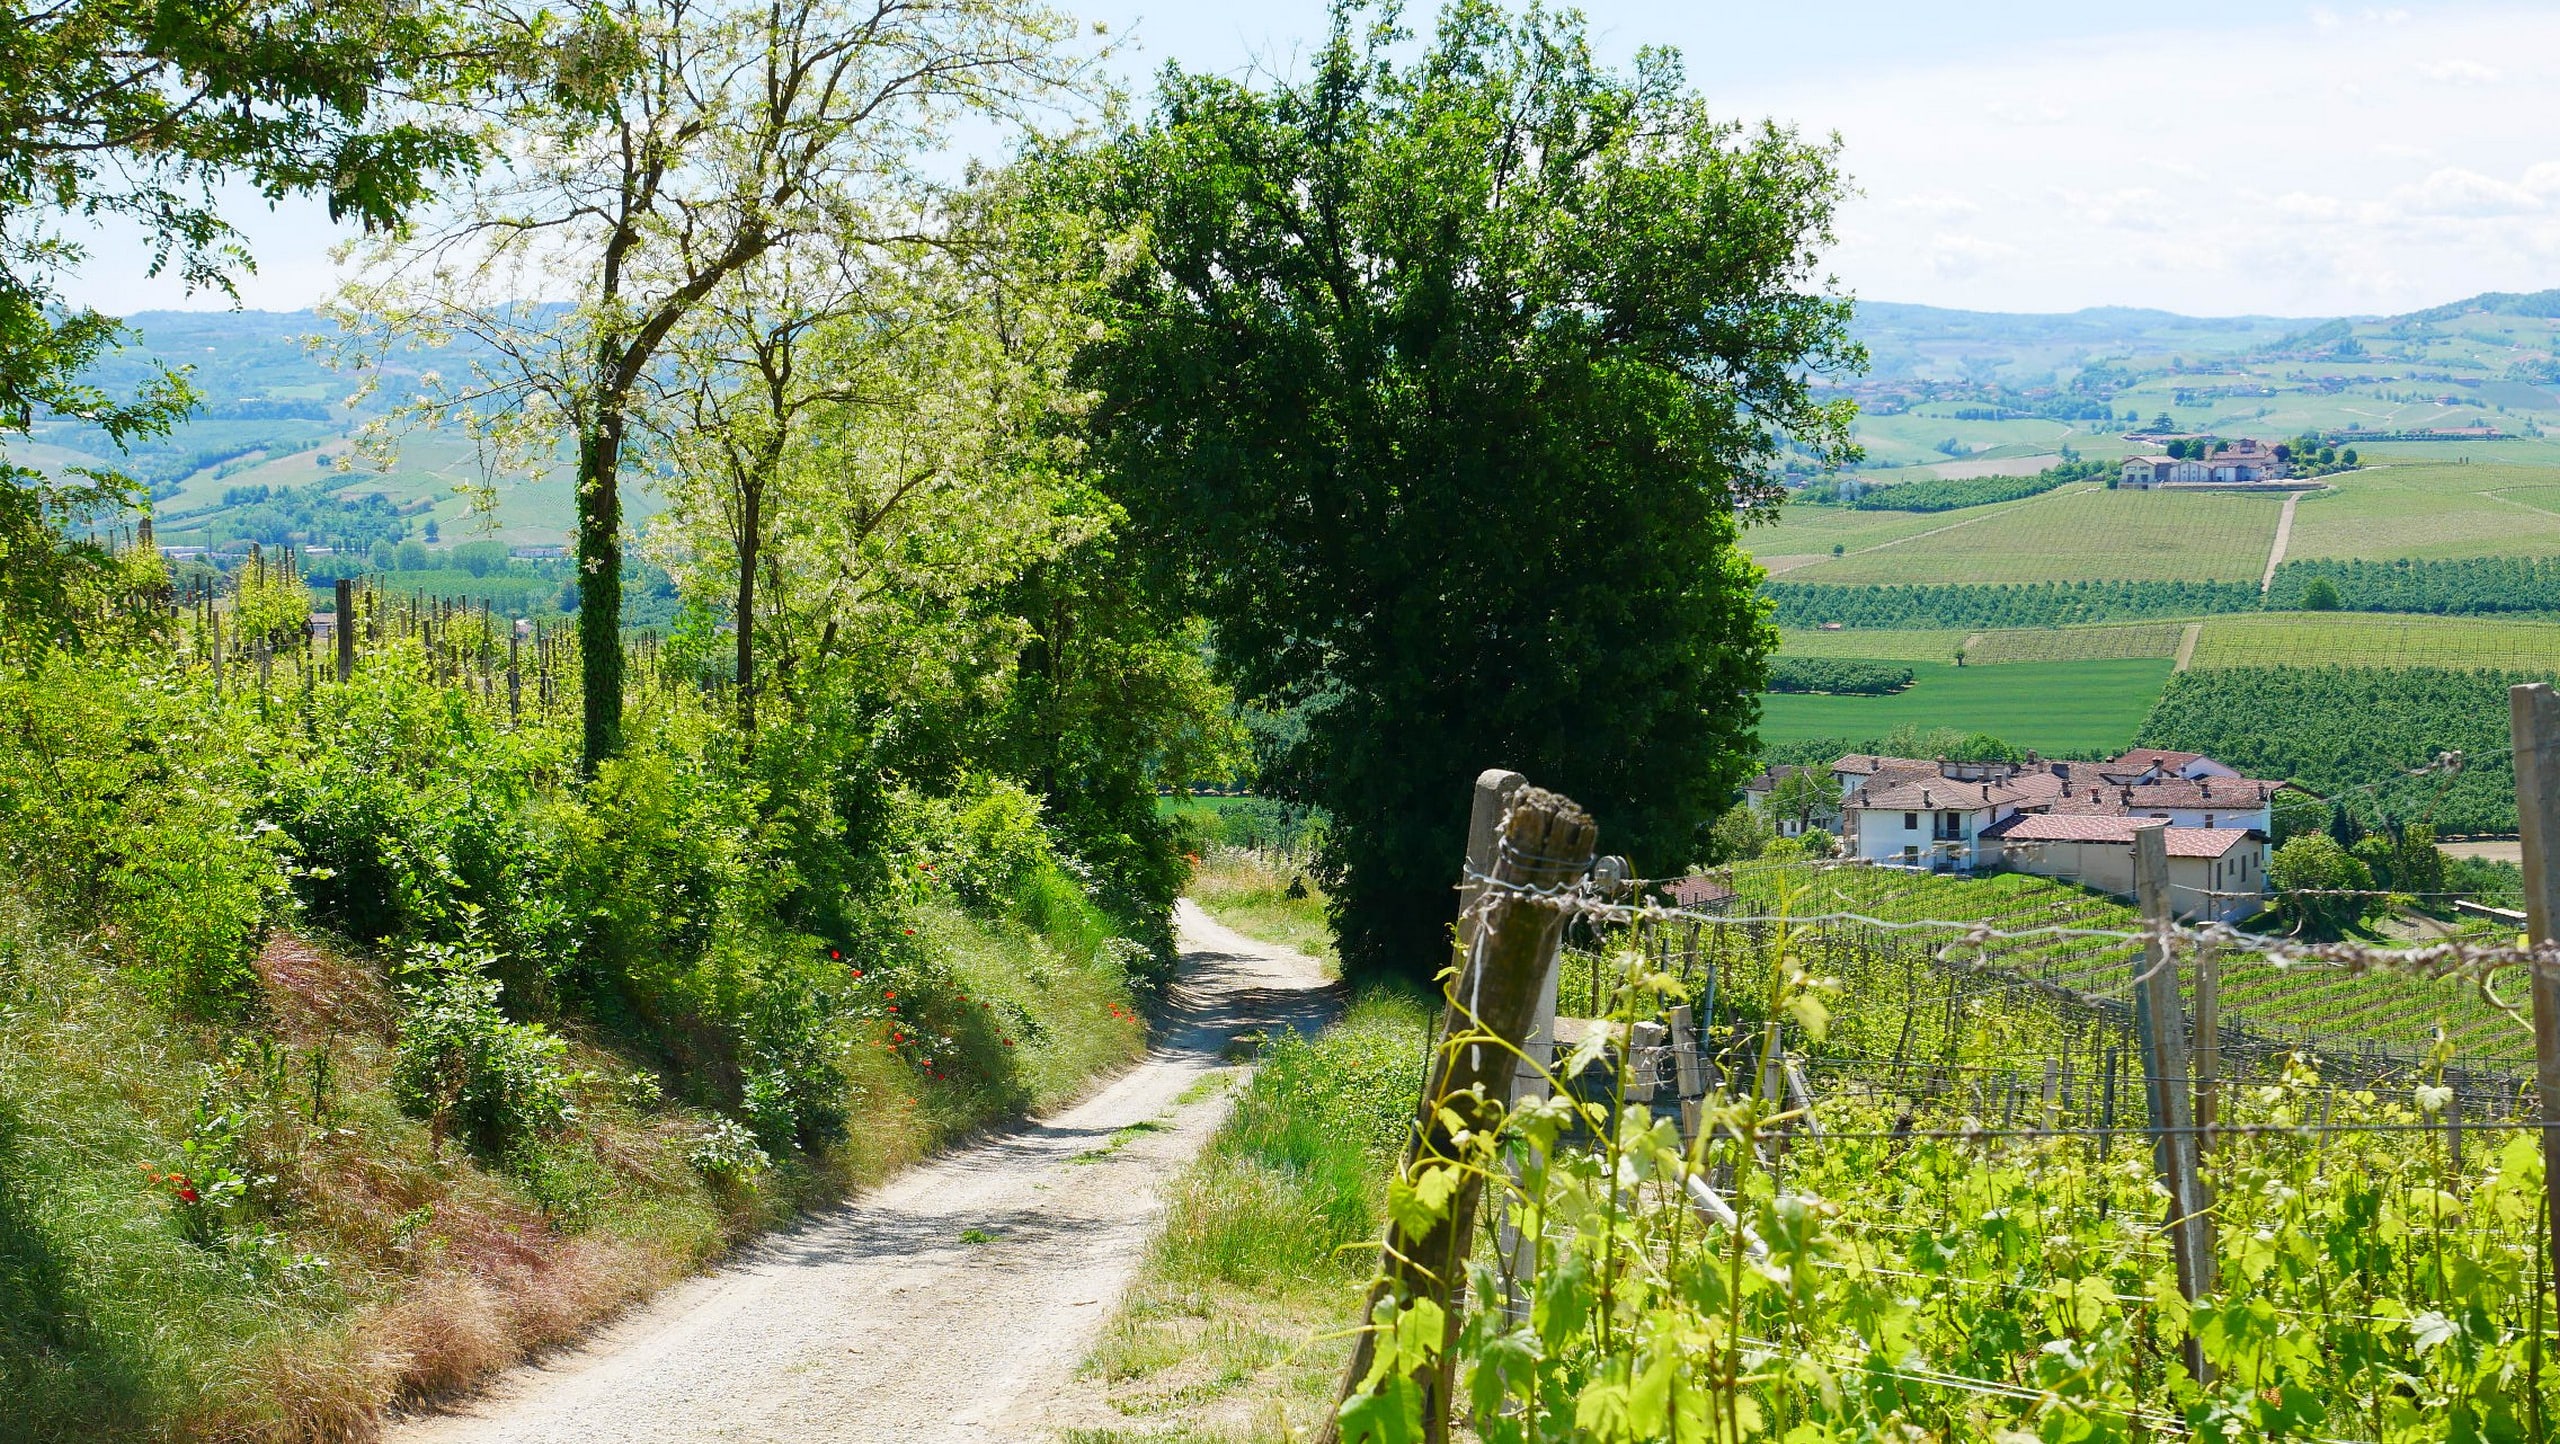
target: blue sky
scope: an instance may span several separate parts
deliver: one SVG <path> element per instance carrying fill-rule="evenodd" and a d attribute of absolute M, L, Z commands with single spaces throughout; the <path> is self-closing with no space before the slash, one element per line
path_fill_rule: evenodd
<path fill-rule="evenodd" d="M 2486 290 L 2560 286 L 2560 11 L 2489 4 L 2318 5 L 2161 0 L 2142 6 L 2035 3 L 1593 0 L 1584 7 L 1605 54 L 1618 58 L 1655 42 L 1682 50 L 1693 82 L 1730 115 L 1788 120 L 1814 135 L 1838 131 L 1860 193 L 1844 210 L 1830 265 L 1843 288 L 1866 298 L 2019 311 L 2127 303 L 2207 314 L 2319 315 L 2406 310 Z M 1136 91 L 1165 59 L 1212 70 L 1291 69 L 1324 32 L 1325 5 L 1305 0 L 1216 5 L 1097 0 L 1074 8 L 1122 39 L 1121 67 Z M 249 305 L 288 309 L 317 301 L 332 285 L 328 225 L 312 206 L 244 216 L 262 271 L 242 287 Z M 134 285 L 134 252 L 106 241 L 81 296 L 117 311 L 188 302 L 169 284 Z"/>

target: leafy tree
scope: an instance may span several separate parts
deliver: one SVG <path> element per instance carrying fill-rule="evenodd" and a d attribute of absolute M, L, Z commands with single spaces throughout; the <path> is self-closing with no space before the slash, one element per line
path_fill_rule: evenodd
<path fill-rule="evenodd" d="M 2270 800 L 2270 838 L 2278 846 L 2296 836 L 2325 829 L 2329 820 L 2329 809 L 2320 798 L 2305 790 L 2290 787 L 2277 791 Z"/>
<path fill-rule="evenodd" d="M 1813 817 L 1832 812 L 1839 801 L 1837 787 L 1828 778 L 1811 771 L 1796 771 L 1781 777 L 1772 789 L 1769 807 L 1774 816 L 1794 818 L 1801 829 L 1810 829 Z"/>
<path fill-rule="evenodd" d="M 2276 849 L 2269 865 L 2269 881 L 2277 895 L 2277 907 L 2293 926 L 2312 937 L 2336 938 L 2361 920 L 2371 899 L 2352 895 L 2371 891 L 2374 880 L 2367 866 L 2323 833 L 2300 835 Z"/>
<path fill-rule="evenodd" d="M 342 296 L 339 319 L 374 342 L 464 340 L 471 358 L 462 376 L 431 375 L 402 418 L 457 425 L 487 445 L 497 465 L 539 473 L 564 440 L 574 448 L 583 712 L 582 767 L 589 773 L 621 747 L 622 477 L 646 383 L 674 333 L 716 290 L 770 253 L 862 223 L 865 207 L 932 189 L 925 162 L 946 126 L 961 112 L 1016 114 L 1082 79 L 1082 68 L 1059 50 L 1068 22 L 1027 0 L 927 0 L 878 6 L 829 0 L 605 0 L 558 27 L 537 0 L 501 0 L 521 10 L 546 62 L 515 94 L 499 128 L 505 158 L 437 230 L 378 248 L 365 279 Z M 565 293 L 568 304 L 531 305 L 528 295 Z"/>
<path fill-rule="evenodd" d="M 2308 611 L 2335 611 L 2340 609 L 2342 602 L 2337 585 L 2326 577 L 2320 577 L 2312 580 L 2303 590 L 2300 602 L 2301 607 Z"/>
<path fill-rule="evenodd" d="M 1426 974 L 1439 964 L 1473 775 L 1488 764 L 1516 767 L 1593 807 L 1617 849 L 1666 869 L 1698 856 L 1707 822 L 1744 775 L 1770 634 L 1751 591 L 1759 573 L 1737 544 L 1737 512 L 1771 507 L 1783 436 L 1835 463 L 1849 453 L 1846 406 L 1817 400 L 1812 381 L 1863 361 L 1812 267 L 1842 187 L 1833 148 L 1712 118 L 1669 52 L 1645 51 L 1627 74 L 1594 63 L 1578 17 L 1455 4 L 1411 67 L 1390 59 L 1402 35 L 1345 0 L 1307 81 L 1267 87 L 1168 69 L 1153 119 L 1117 138 L 1091 172 L 1093 201 L 1109 221 L 1144 235 L 1148 249 L 1113 287 L 1087 364 L 1100 469 L 1173 583 L 1215 623 L 1219 664 L 1251 700 L 1306 707 L 1307 733 L 1273 781 L 1333 814 L 1322 863 L 1348 970 Z"/>
<path fill-rule="evenodd" d="M 388 227 L 426 196 L 438 179 L 470 165 L 474 146 L 463 129 L 420 119 L 408 103 L 471 86 L 481 67 L 441 4 L 387 6 L 365 0 L 249 0 L 219 5 L 116 0 L 69 0 L 11 10 L 0 29 L 0 437 L 27 435 L 42 413 L 81 417 L 118 446 L 166 433 L 195 401 L 183 375 L 162 368 L 129 397 L 113 398 L 82 375 L 130 334 L 119 320 L 63 302 L 60 283 L 85 260 L 85 247 L 56 226 L 64 215 L 137 225 L 154 248 L 154 271 L 173 266 L 191 288 L 229 291 L 249 259 L 215 202 L 218 184 L 243 180 L 269 197 L 324 193 L 333 217 Z M 70 537 L 72 527 L 140 499 L 129 478 L 95 471 L 57 479 L 0 458 L 0 645 L 31 654 L 80 642 L 81 621 L 95 620 L 118 573 L 103 548 Z"/>

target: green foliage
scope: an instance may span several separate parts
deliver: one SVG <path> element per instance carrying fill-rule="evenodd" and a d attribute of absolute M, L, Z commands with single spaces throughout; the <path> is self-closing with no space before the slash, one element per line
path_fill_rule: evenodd
<path fill-rule="evenodd" d="M 1770 661 L 1768 691 L 1779 692 L 1882 696 L 1912 685 L 1913 669 L 1901 664 L 1854 659 L 1781 656 Z"/>
<path fill-rule="evenodd" d="M 2425 823 L 2444 833 L 2508 833 L 2515 827 L 2507 690 L 2513 684 L 2541 679 L 2532 674 L 2426 668 L 2356 668 L 2326 666 L 2235 668 L 2191 671 L 2175 675 L 2141 730 L 2139 745 L 2203 752 L 2255 777 L 2288 778 L 2348 805 L 2359 816 Z M 2460 772 L 2413 775 L 2449 750 L 2464 754 Z"/>
<path fill-rule="evenodd" d="M 2326 894 L 2369 894 L 2376 880 L 2361 855 L 2366 845 L 2360 842 L 2354 855 L 2324 833 L 2304 833 L 2276 848 L 2268 864 L 2268 881 L 2277 894 L 2277 907 L 2297 929 L 2315 938 L 2339 938 L 2374 908 L 2377 898 Z M 2386 842 L 2382 855 L 2390 855 Z"/>
<path fill-rule="evenodd" d="M 2173 581 L 2060 581 L 2031 583 L 1864 586 L 1772 581 L 1761 588 L 1773 606 L 1772 619 L 1784 627 L 1815 627 L 1832 621 L 1854 628 L 1971 630 L 2004 627 L 2045 627 L 2081 623 L 2257 610 L 2264 601 L 2254 583 Z"/>
<path fill-rule="evenodd" d="M 2279 567 L 2264 602 L 2269 609 L 2336 610 L 2474 615 L 2560 612 L 2560 558 L 2506 556 L 2445 559 L 2397 559 L 2386 561 L 2326 558 L 2287 561 Z M 2315 606 L 2312 599 L 2323 592 L 2332 599 L 2329 607 Z"/>
<path fill-rule="evenodd" d="M 2335 611 L 2341 608 L 2340 594 L 2335 584 L 2327 577 L 2314 577 L 2302 588 L 2299 604 L 2304 611 Z"/>
<path fill-rule="evenodd" d="M 1812 379 L 1856 365 L 1842 301 L 1820 294 L 1809 265 L 1841 186 L 1831 149 L 1714 118 L 1661 51 L 1616 74 L 1593 62 L 1578 16 L 1453 7 L 1416 65 L 1390 63 L 1393 32 L 1346 6 L 1305 82 L 1264 86 L 1168 69 L 1155 113 L 1070 181 L 1111 227 L 1140 231 L 1147 247 L 1110 285 L 1080 376 L 1094 389 L 1094 459 L 1157 569 L 1216 625 L 1217 663 L 1250 701 L 1303 708 L 1307 732 L 1272 780 L 1329 811 L 1325 863 L 1350 971 L 1424 973 L 1436 965 L 1452 903 L 1442 873 L 1462 841 L 1467 780 L 1488 764 L 1516 766 L 1591 805 L 1629 854 L 1677 866 L 1743 771 L 1750 706 L 1771 636 L 1759 623 L 1734 511 L 1773 499 L 1760 487 L 1787 436 L 1828 455 L 1844 449 L 1846 408 L 1817 399 Z"/>
<path fill-rule="evenodd" d="M 2287 788 L 2276 793 L 2270 801 L 2270 840 L 2279 846 L 2294 837 L 2324 830 L 2328 823 L 2331 804 L 2303 789 Z"/>
<path fill-rule="evenodd" d="M 1858 510 L 1932 513 L 2018 500 L 2045 493 L 2074 482 L 2103 479 L 2116 472 L 2116 463 L 2092 460 L 2059 464 L 2030 475 L 1919 480 L 1865 489 L 1847 504 Z"/>
<path fill-rule="evenodd" d="M 1446 1216 L 1461 1178 L 1480 1183 L 1526 1242 L 1514 1256 L 1479 1251 L 1448 1333 L 1434 1303 L 1390 1292 L 1373 1318 L 1379 1367 L 1341 1407 L 1345 1439 L 1420 1438 L 1414 1377 L 1443 1369 L 1486 1441 L 1568 1438 L 1638 1441 L 1941 1438 L 2115 1440 L 2177 1430 L 2208 1438 L 2448 1441 L 2530 1437 L 2553 1387 L 2532 1363 L 2547 1346 L 2549 1288 L 2537 1270 L 2540 1149 L 2525 1136 L 2479 1146 L 2461 1167 L 2419 1137 L 2438 1102 L 2326 1082 L 2300 1057 L 2224 1092 L 2227 1133 L 2211 1154 L 2218 1240 L 2198 1303 L 2184 1301 L 2161 1229 L 2149 1148 L 2077 1137 L 2008 1136 L 1984 1125 L 1978 1098 L 1825 1090 L 1819 1146 L 1788 1126 L 1786 1101 L 1715 1089 L 1694 1138 L 1623 1095 L 1622 1061 L 1605 1064 L 1599 1030 L 1563 1071 L 1615 1078 L 1613 1085 L 1530 1104 L 1390 1182 L 1391 1209 L 1409 1231 Z M 1752 1011 L 1787 1023 L 1816 1057 L 1841 1033 L 1912 1043 L 1900 986 L 1839 987 L 1817 932 L 1777 926 L 1745 964 L 1728 959 L 1728 994 L 1753 984 Z M 1954 1069 L 1997 1072 L 2087 1024 L 2023 990 L 1981 997 L 1943 1056 Z M 1600 1012 L 1623 1025 L 1656 1018 L 1688 988 L 1629 947 L 1602 960 Z M 2191 1338 L 2218 1377 L 2199 1381 L 2178 1363 Z M 1698 1206 L 1700 1183 L 1730 1206 L 1729 1222 Z"/>
<path fill-rule="evenodd" d="M 333 216 L 385 228 L 421 200 L 435 177 L 469 165 L 476 151 L 467 129 L 424 120 L 400 100 L 440 88 L 476 64 L 444 7 L 265 0 L 213 10 L 121 0 L 81 0 L 16 16 L 9 27 L 9 84 L 0 101 L 0 435 L 29 433 L 42 414 L 76 417 L 116 445 L 165 434 L 194 400 L 183 374 L 157 369 L 125 401 L 112 398 L 85 375 L 128 334 L 122 322 L 61 300 L 61 280 L 84 261 L 85 247 L 42 225 L 39 217 L 66 212 L 132 222 L 192 288 L 226 289 L 248 259 L 212 201 L 218 183 L 237 178 L 273 197 L 323 191 Z M 58 482 L 27 468 L 0 462 L 0 648 L 45 650 L 97 620 L 79 597 L 112 570 L 102 551 L 68 539 L 68 527 L 134 499 L 126 481 L 99 471 Z"/>
<path fill-rule="evenodd" d="M 416 946 L 401 970 L 403 1011 L 391 1079 L 392 1090 L 404 1111 L 428 1123 L 434 1140 L 457 1136 L 489 1157 L 503 1153 L 510 1145 L 558 1129 L 574 1116 L 561 1059 L 568 1045 L 539 1023 L 510 1021 L 498 1004 L 503 985 L 490 973 L 494 957 L 477 946 L 427 943 Z"/>

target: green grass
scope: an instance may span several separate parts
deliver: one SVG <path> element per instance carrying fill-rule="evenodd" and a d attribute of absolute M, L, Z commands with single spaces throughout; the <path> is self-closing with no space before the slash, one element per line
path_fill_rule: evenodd
<path fill-rule="evenodd" d="M 1337 1336 L 1352 1320 L 1373 1267 L 1386 1179 L 1410 1118 L 1432 1007 L 1418 992 L 1372 992 L 1313 1040 L 1283 1032 L 1268 1046 L 1227 1122 L 1173 1191 L 1166 1223 L 1126 1301 L 1085 1366 L 1130 1427 L 1076 1432 L 1088 1444 L 1177 1439 L 1232 1444 L 1303 1439 L 1331 1405 L 1345 1346 Z"/>
<path fill-rule="evenodd" d="M 2560 622 L 2399 614 L 2278 612 L 2213 617 L 2205 620 L 2192 665 L 2198 669 L 2243 666 L 2338 664 L 2389 667 L 2430 666 L 2531 670 L 2560 666 Z"/>
<path fill-rule="evenodd" d="M 1238 932 L 1263 942 L 1294 948 L 1333 967 L 1337 965 L 1331 928 L 1326 918 L 1326 897 L 1302 864 L 1290 864 L 1268 854 L 1215 847 L 1197 866 L 1188 895 L 1215 919 Z"/>
<path fill-rule="evenodd" d="M 2254 580 L 2263 572 L 2281 503 L 2269 496 L 2111 490 L 2092 485 L 1993 507 L 1931 516 L 1944 530 L 1918 529 L 1910 538 L 1785 572 L 1789 581 L 1832 583 L 2006 583 L 2057 580 Z"/>
<path fill-rule="evenodd" d="M 1769 744 L 1823 738 L 1864 739 L 1882 737 L 1902 726 L 1991 732 L 2015 745 L 2060 754 L 2085 754 L 2119 748 L 2129 742 L 2166 682 L 2172 665 L 2165 658 L 1922 668 L 1913 688 L 1882 698 L 1786 695 L 1764 695 L 1760 737 Z"/>

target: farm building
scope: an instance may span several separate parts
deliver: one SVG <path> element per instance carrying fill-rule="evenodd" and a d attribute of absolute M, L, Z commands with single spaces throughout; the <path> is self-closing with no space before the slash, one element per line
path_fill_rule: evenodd
<path fill-rule="evenodd" d="M 2095 763 L 2029 759 L 2023 763 L 1964 763 L 1856 754 L 1836 760 L 1831 773 L 1840 784 L 1844 854 L 1879 865 L 1962 872 L 2003 868 L 2061 877 L 2111 891 L 2130 892 L 2134 828 L 2163 823 L 2170 829 L 2173 903 L 2182 916 L 2240 916 L 2255 911 L 2264 886 L 2273 796 L 2291 783 L 2247 778 L 2213 759 L 2195 753 L 2139 749 Z"/>
<path fill-rule="evenodd" d="M 2120 486 L 2138 490 L 2177 486 L 2250 485 L 2282 479 L 2287 475 L 2286 463 L 2271 448 L 2251 438 L 2220 443 L 2218 449 L 2205 458 L 2177 458 L 2164 455 L 2127 458 L 2120 470 Z"/>

